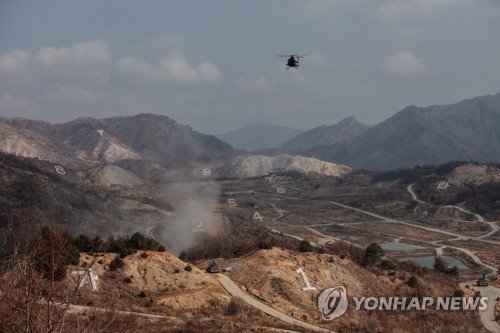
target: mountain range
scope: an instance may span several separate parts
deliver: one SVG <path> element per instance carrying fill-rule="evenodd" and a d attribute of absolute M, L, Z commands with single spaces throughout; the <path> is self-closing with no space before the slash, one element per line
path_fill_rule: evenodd
<path fill-rule="evenodd" d="M 473 160 L 481 162 L 500 162 L 500 93 L 463 100 L 455 104 L 424 107 L 409 106 L 382 122 L 373 126 L 362 124 L 353 117 L 348 117 L 333 125 L 321 126 L 305 131 L 266 124 L 254 124 L 226 134 L 226 138 L 238 148 L 253 149 L 257 147 L 267 147 L 251 154 L 272 156 L 282 154 L 315 158 L 323 161 L 346 165 L 355 169 L 384 170 L 443 163 L 452 160 Z M 230 160 L 247 153 L 234 147 L 215 136 L 200 133 L 165 116 L 152 114 L 140 114 L 128 117 L 115 117 L 103 119 L 81 118 L 62 124 L 56 124 L 19 118 L 0 118 L 0 151 L 41 159 L 71 167 L 84 168 L 110 163 L 118 164 L 135 172 L 146 165 L 161 169 L 174 166 L 176 170 L 187 170 L 188 163 L 192 169 L 205 165 L 215 165 L 219 167 L 225 163 L 248 164 L 248 158 L 239 158 L 234 162 Z M 262 158 L 258 158 L 264 165 L 273 164 Z M 316 169 L 317 161 L 311 161 L 311 165 Z"/>
<path fill-rule="evenodd" d="M 226 159 L 236 154 L 235 150 L 228 144 L 213 136 L 200 133 L 185 125 L 181 125 L 166 116 L 150 114 L 141 114 L 130 117 L 116 117 L 104 119 L 81 118 L 62 124 L 52 124 L 41 121 L 36 121 L 19 118 L 8 118 L 0 117 L 0 150 L 17 154 L 24 156 L 37 158 L 76 167 L 83 167 L 96 165 L 102 163 L 115 163 L 125 160 L 139 160 L 150 163 L 181 161 L 197 161 L 205 163 Z"/>
<path fill-rule="evenodd" d="M 333 125 L 327 126 L 323 125 L 301 133 L 288 140 L 279 147 L 280 150 L 288 151 L 292 151 L 300 149 L 308 149 L 319 146 L 325 146 L 349 140 L 371 127 L 369 126 L 358 122 L 355 117 L 350 116 Z"/>
<path fill-rule="evenodd" d="M 493 95 L 483 96 L 465 100 L 455 104 L 424 107 L 409 106 L 405 108 L 386 120 L 368 129 L 349 140 L 340 142 L 330 145 L 292 150 L 293 153 L 348 165 L 354 168 L 362 168 L 372 170 L 384 170 L 430 164 L 438 164 L 453 160 L 473 160 L 481 162 L 500 162 L 500 93 Z"/>
<path fill-rule="evenodd" d="M 276 148 L 283 144 L 288 140 L 303 132 L 303 130 L 280 126 L 267 123 L 258 123 L 254 124 L 250 124 L 231 132 L 220 134 L 215 134 L 215 136 L 236 148 L 251 151 L 259 149 Z"/>

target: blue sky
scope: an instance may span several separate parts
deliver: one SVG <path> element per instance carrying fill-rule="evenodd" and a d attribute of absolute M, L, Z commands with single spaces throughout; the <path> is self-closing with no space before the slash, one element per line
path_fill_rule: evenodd
<path fill-rule="evenodd" d="M 304 129 L 335 123 L 352 114 L 361 122 L 372 124 L 382 121 L 408 105 L 422 106 L 453 103 L 465 98 L 500 92 L 500 2 L 493 0 L 194 0 L 173 1 L 144 0 L 0 0 L 0 115 L 46 120 L 55 123 L 85 116 L 98 117 L 124 116 L 147 112 L 166 115 L 197 130 L 208 133 L 228 132 L 249 123 L 264 122 Z M 275 58 L 275 54 L 306 53 L 312 54 L 303 59 L 299 70 L 285 70 L 285 58 Z"/>

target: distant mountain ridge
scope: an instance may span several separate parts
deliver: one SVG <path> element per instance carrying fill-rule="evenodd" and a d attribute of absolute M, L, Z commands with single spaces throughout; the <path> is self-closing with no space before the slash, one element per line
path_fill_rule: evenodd
<path fill-rule="evenodd" d="M 319 146 L 325 146 L 334 144 L 338 142 L 349 140 L 367 130 L 371 126 L 360 123 L 355 117 L 352 116 L 345 118 L 336 124 L 328 126 L 323 125 L 301 133 L 290 139 L 280 146 L 280 150 L 287 151 L 292 151 L 300 149 L 307 149 Z"/>
<path fill-rule="evenodd" d="M 387 119 L 348 141 L 342 142 L 327 146 L 299 150 L 294 152 L 304 155 L 348 165 L 354 168 L 361 168 L 373 170 L 384 170 L 428 164 L 438 164 L 453 160 L 475 160 L 481 162 L 500 162 L 500 93 L 494 95 L 490 95 L 467 99 L 455 104 L 424 107 L 409 106 Z"/>
<path fill-rule="evenodd" d="M 424 107 L 408 106 L 384 121 L 372 127 L 359 123 L 354 117 L 349 117 L 332 126 L 322 126 L 300 133 L 280 144 L 280 148 L 255 150 L 253 154 L 272 156 L 280 154 L 298 155 L 349 166 L 356 169 L 387 170 L 429 164 L 439 164 L 454 160 L 474 160 L 480 162 L 500 162 L 500 93 L 463 100 L 454 104 Z M 165 116 L 150 114 L 141 114 L 133 116 L 99 119 L 81 118 L 62 124 L 56 124 L 19 118 L 0 118 L 0 151 L 36 158 L 71 167 L 84 168 L 110 163 L 118 164 L 130 170 L 141 171 L 146 163 L 156 170 L 168 168 L 184 171 L 188 161 L 194 170 L 205 164 L 221 165 L 242 153 L 215 136 L 200 133 Z M 259 137 L 270 144 L 272 140 L 249 127 L 249 142 Z M 270 132 L 279 127 L 269 124 Z M 260 124 L 257 129 L 269 126 Z"/>
<path fill-rule="evenodd" d="M 220 134 L 215 134 L 215 136 L 236 148 L 251 151 L 259 149 L 277 148 L 291 138 L 303 132 L 303 130 L 280 126 L 267 123 L 256 123 L 254 124 L 250 124 L 231 132 Z"/>
<path fill-rule="evenodd" d="M 235 150 L 228 144 L 213 136 L 200 133 L 193 130 L 188 126 L 179 124 L 173 120 L 165 116 L 151 114 L 140 114 L 135 116 L 104 118 L 106 119 L 81 118 L 62 124 L 51 124 L 46 122 L 29 120 L 20 118 L 6 118 L 0 117 L 0 150 L 29 157 L 35 157 L 46 160 L 74 166 L 87 166 L 102 163 L 115 163 L 121 160 L 143 160 L 149 162 L 165 162 L 177 160 L 190 160 L 206 162 L 227 158 L 235 154 Z"/>

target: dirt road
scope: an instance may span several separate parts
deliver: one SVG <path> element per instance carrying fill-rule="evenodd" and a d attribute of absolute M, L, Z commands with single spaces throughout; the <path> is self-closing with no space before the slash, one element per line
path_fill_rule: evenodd
<path fill-rule="evenodd" d="M 262 311 L 271 316 L 287 323 L 301 327 L 306 329 L 310 331 L 319 332 L 335 332 L 327 329 L 304 322 L 294 318 L 274 309 L 267 305 L 259 301 L 242 291 L 230 278 L 223 274 L 217 273 L 216 275 L 219 281 L 226 291 L 228 291 L 231 295 L 240 299 L 253 307 Z"/>
<path fill-rule="evenodd" d="M 416 194 L 415 194 L 413 190 L 413 185 L 414 187 L 415 183 L 411 183 L 413 184 L 408 185 L 407 190 L 410 194 L 411 195 L 413 200 L 423 204 L 427 204 L 427 203 L 419 199 L 418 198 Z"/>
<path fill-rule="evenodd" d="M 179 321 L 181 319 L 174 317 L 162 315 L 152 314 L 137 312 L 120 310 L 105 308 L 78 305 L 70 304 L 67 311 L 69 313 L 84 313 L 90 311 L 100 312 L 105 313 L 111 313 L 119 315 L 143 317 L 153 319 L 162 319 L 175 320 Z"/>
<path fill-rule="evenodd" d="M 494 317 L 494 313 L 496 301 L 497 298 L 500 297 L 500 289 L 492 286 L 485 286 L 481 287 L 477 286 L 471 286 L 472 290 L 480 291 L 482 296 L 488 297 L 488 306 L 486 310 L 479 311 L 481 320 L 485 328 L 491 332 L 500 333 L 500 325 L 495 321 Z"/>

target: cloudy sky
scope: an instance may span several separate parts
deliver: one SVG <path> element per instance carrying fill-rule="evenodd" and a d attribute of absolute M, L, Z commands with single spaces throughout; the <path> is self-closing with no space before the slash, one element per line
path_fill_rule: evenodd
<path fill-rule="evenodd" d="M 124 116 L 147 112 L 166 115 L 197 130 L 208 133 L 220 133 L 230 131 L 249 123 L 266 122 L 303 129 L 332 124 L 351 114 L 366 124 L 377 124 L 408 105 L 422 106 L 453 103 L 466 98 L 500 92 L 500 0 L 167 0 L 0 0 L 0 115 L 45 120 L 58 123 L 85 116 L 98 117 Z M 301 62 L 299 70 L 285 70 L 285 60 L 275 54 L 309 53 Z"/>

